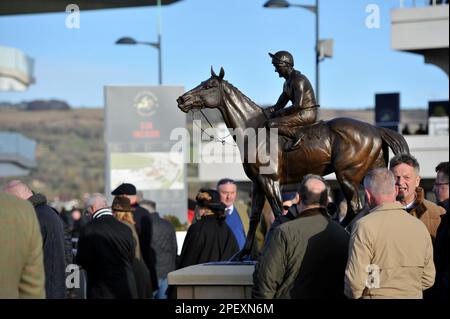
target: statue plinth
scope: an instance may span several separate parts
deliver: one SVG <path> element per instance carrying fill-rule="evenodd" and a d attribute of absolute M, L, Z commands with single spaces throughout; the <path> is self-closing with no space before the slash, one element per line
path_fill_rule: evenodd
<path fill-rule="evenodd" d="M 176 286 L 176 295 L 177 299 L 250 299 L 253 282 L 254 263 L 242 262 L 231 263 L 228 262 L 224 263 L 214 263 L 202 264 L 191 266 L 174 271 L 168 274 L 169 285 Z"/>

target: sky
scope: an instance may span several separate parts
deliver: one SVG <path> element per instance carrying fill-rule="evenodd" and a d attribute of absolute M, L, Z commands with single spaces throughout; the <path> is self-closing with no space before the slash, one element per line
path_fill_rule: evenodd
<path fill-rule="evenodd" d="M 181 85 L 188 91 L 210 76 L 210 66 L 214 67 L 217 73 L 223 66 L 226 79 L 259 105 L 275 104 L 282 90 L 283 81 L 274 71 L 268 52 L 287 50 L 293 54 L 296 68 L 306 75 L 314 86 L 315 80 L 315 14 L 301 8 L 275 9 L 262 8 L 266 0 L 184 0 L 162 8 L 148 7 L 88 11 L 80 11 L 80 28 L 66 28 L 67 12 L 13 16 L 0 16 L 0 46 L 16 47 L 35 59 L 35 82 L 26 92 L 0 92 L 0 101 L 17 102 L 38 99 L 54 99 L 65 100 L 73 107 L 100 107 L 104 105 L 104 85 L 158 85 L 158 53 L 156 49 L 146 45 L 114 45 L 116 40 L 124 36 L 130 36 L 140 41 L 156 42 L 159 14 L 161 18 L 163 85 Z M 320 105 L 327 108 L 364 108 L 373 107 L 376 93 L 400 92 L 401 108 L 427 108 L 429 100 L 448 100 L 448 76 L 436 66 L 424 64 L 423 56 L 391 50 L 390 10 L 400 6 L 400 0 L 320 0 L 319 13 L 320 39 L 334 39 L 334 56 L 320 63 Z M 380 28 L 366 28 L 366 20 L 370 13 L 365 10 L 372 3 L 380 8 Z M 291 3 L 314 4 L 313 0 L 292 0 Z M 408 6 L 413 0 L 404 0 Z"/>

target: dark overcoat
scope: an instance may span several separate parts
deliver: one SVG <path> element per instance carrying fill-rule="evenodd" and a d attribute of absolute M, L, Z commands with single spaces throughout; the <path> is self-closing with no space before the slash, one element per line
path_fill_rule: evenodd
<path fill-rule="evenodd" d="M 239 249 L 237 242 L 231 230 L 225 222 L 219 220 L 213 215 L 205 216 L 198 222 L 190 226 L 183 244 L 180 260 L 179 268 L 187 267 L 187 266 L 209 262 L 229 260 Z"/>
<path fill-rule="evenodd" d="M 46 299 L 63 299 L 66 297 L 65 274 L 66 264 L 65 243 L 66 237 L 63 222 L 56 210 L 55 210 L 47 204 L 47 199 L 42 194 L 36 194 L 28 199 L 33 205 L 39 222 L 42 236 L 43 245 L 45 280 Z M 71 250 L 70 245 L 68 250 Z"/>
<path fill-rule="evenodd" d="M 132 233 L 129 227 L 113 217 L 109 209 L 103 209 L 98 211 L 93 215 L 93 219 L 81 229 L 76 260 L 77 263 L 86 270 L 87 276 L 87 295 L 88 299 L 112 299 L 119 298 L 123 299 L 138 298 L 135 279 L 132 266 L 135 258 L 134 242 Z"/>

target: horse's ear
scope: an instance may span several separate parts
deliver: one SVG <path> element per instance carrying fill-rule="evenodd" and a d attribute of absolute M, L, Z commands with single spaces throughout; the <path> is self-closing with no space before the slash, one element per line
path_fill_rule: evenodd
<path fill-rule="evenodd" d="M 217 77 L 216 73 L 214 71 L 212 65 L 211 68 L 211 76 L 213 77 Z"/>
<path fill-rule="evenodd" d="M 224 78 L 225 72 L 223 68 L 224 67 L 221 67 L 219 75 L 219 79 L 222 80 Z"/>

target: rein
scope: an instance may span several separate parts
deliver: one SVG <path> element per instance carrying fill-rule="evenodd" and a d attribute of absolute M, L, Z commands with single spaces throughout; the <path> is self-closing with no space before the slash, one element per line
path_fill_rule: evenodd
<path fill-rule="evenodd" d="M 194 111 L 195 110 L 191 109 L 191 117 L 192 115 L 193 124 L 201 130 L 201 132 L 210 138 L 212 138 L 215 142 L 219 142 L 223 145 L 227 144 L 232 146 L 237 147 L 236 143 L 234 142 L 233 144 L 226 142 L 226 140 L 225 139 L 230 136 L 231 136 L 231 133 L 226 136 L 223 138 L 214 138 L 216 137 L 209 135 L 200 125 L 200 127 L 195 123 L 194 118 Z M 206 120 L 210 126 L 210 127 L 214 129 L 214 128 L 209 120 L 200 108 L 199 110 L 202 115 Z"/>

